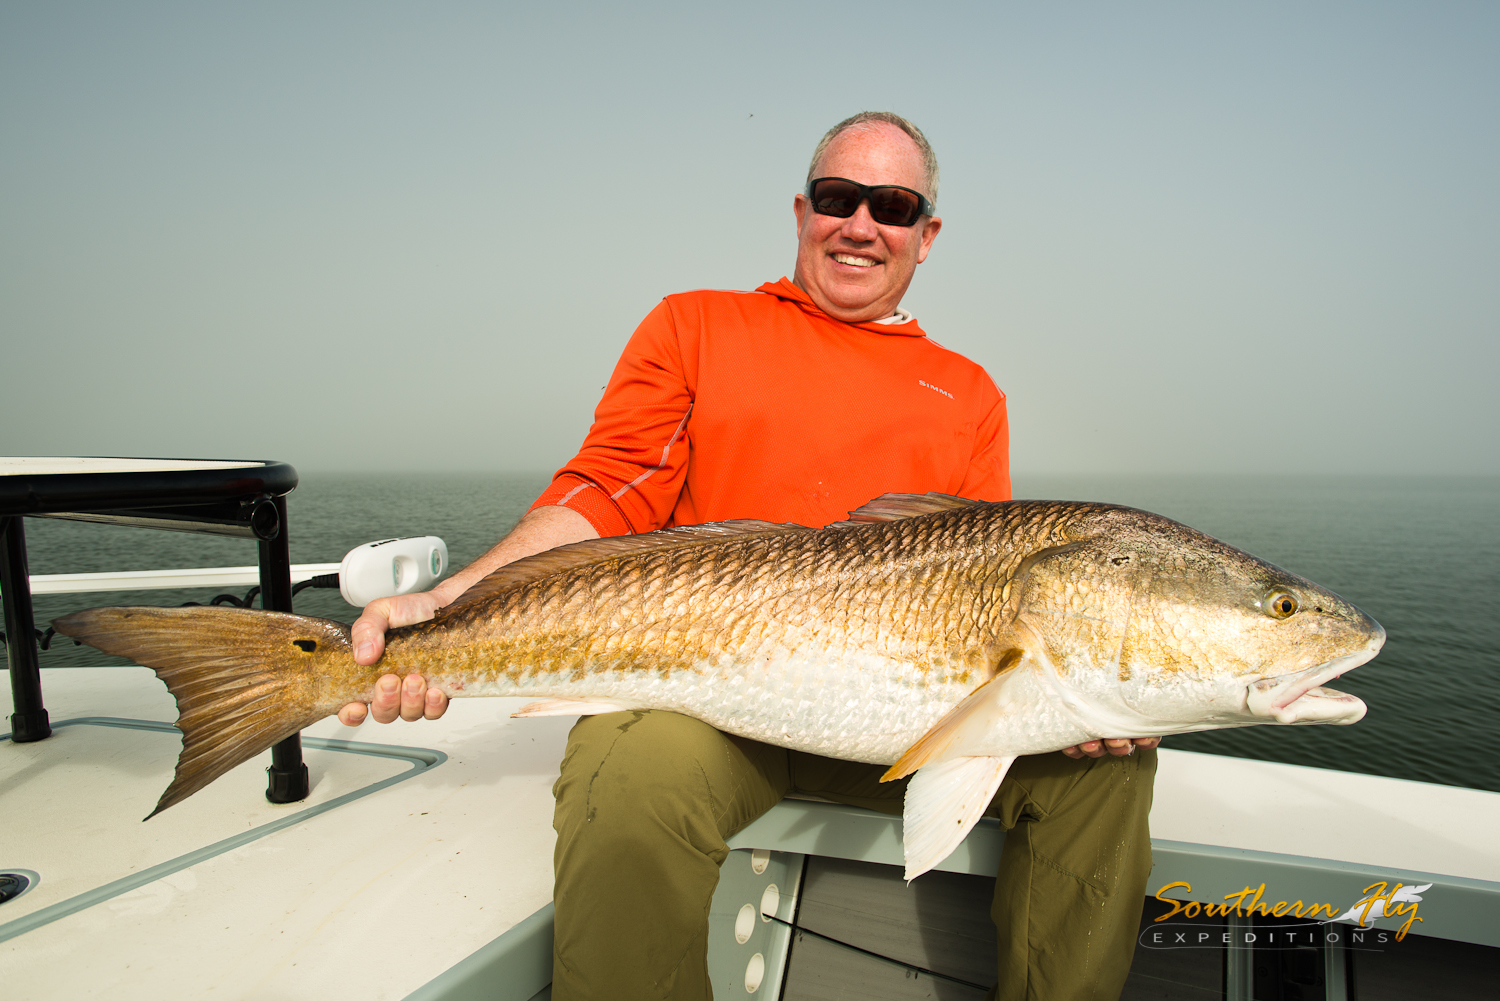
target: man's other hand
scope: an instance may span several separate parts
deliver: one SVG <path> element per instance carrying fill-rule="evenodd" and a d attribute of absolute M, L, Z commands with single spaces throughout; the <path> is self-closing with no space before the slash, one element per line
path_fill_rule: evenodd
<path fill-rule="evenodd" d="M 346 704 L 337 714 L 341 722 L 349 726 L 358 726 L 371 714 L 377 722 L 388 723 L 399 717 L 406 720 L 439 718 L 446 711 L 448 700 L 442 690 L 427 689 L 420 675 L 409 675 L 404 683 L 393 673 L 378 679 L 370 708 L 359 702 Z M 376 663 L 384 653 L 385 633 L 389 629 L 429 620 L 445 602 L 432 591 L 377 599 L 369 603 L 350 630 L 356 664 L 366 666 Z"/>
<path fill-rule="evenodd" d="M 1138 747 L 1145 749 L 1156 748 L 1160 743 L 1161 737 L 1146 738 L 1093 740 L 1065 749 L 1061 752 L 1072 758 L 1078 759 L 1086 756 L 1096 758 L 1100 757 L 1107 753 L 1114 756 L 1125 756 L 1131 754 Z"/>

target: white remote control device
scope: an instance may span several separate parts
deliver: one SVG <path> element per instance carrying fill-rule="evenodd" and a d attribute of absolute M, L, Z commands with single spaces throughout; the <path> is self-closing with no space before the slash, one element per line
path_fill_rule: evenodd
<path fill-rule="evenodd" d="M 344 599 L 352 605 L 361 607 L 378 598 L 429 590 L 438 580 L 447 567 L 448 555 L 443 539 L 432 536 L 375 541 L 355 548 L 344 557 L 339 569 L 339 589 Z"/>

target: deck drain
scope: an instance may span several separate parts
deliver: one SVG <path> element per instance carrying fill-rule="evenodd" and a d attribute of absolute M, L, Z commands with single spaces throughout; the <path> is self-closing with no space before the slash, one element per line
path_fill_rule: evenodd
<path fill-rule="evenodd" d="M 17 872 L 0 872 L 0 904 L 20 895 L 31 885 L 33 878 L 29 875 Z"/>

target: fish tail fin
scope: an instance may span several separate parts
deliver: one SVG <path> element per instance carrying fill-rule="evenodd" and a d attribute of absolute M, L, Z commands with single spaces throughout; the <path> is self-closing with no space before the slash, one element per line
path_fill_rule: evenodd
<path fill-rule="evenodd" d="M 348 672 L 328 669 L 352 657 L 347 626 L 333 621 L 284 613 L 216 607 L 102 607 L 74 613 L 53 621 L 57 632 L 153 669 L 176 700 L 183 743 L 174 778 L 147 819 L 184 799 L 235 767 L 332 712 L 360 694 L 337 695 L 331 678 Z"/>

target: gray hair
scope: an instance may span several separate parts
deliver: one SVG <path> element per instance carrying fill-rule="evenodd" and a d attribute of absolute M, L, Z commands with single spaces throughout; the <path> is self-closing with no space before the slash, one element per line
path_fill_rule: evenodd
<path fill-rule="evenodd" d="M 932 147 L 920 129 L 908 120 L 891 112 L 877 111 L 863 111 L 842 121 L 829 130 L 821 139 L 813 153 L 806 180 L 811 181 L 820 161 L 834 139 L 844 132 L 853 129 L 864 130 L 875 124 L 888 124 L 900 129 L 912 139 L 920 152 L 923 164 L 925 194 L 931 202 L 936 203 L 939 178 L 938 162 Z"/>

